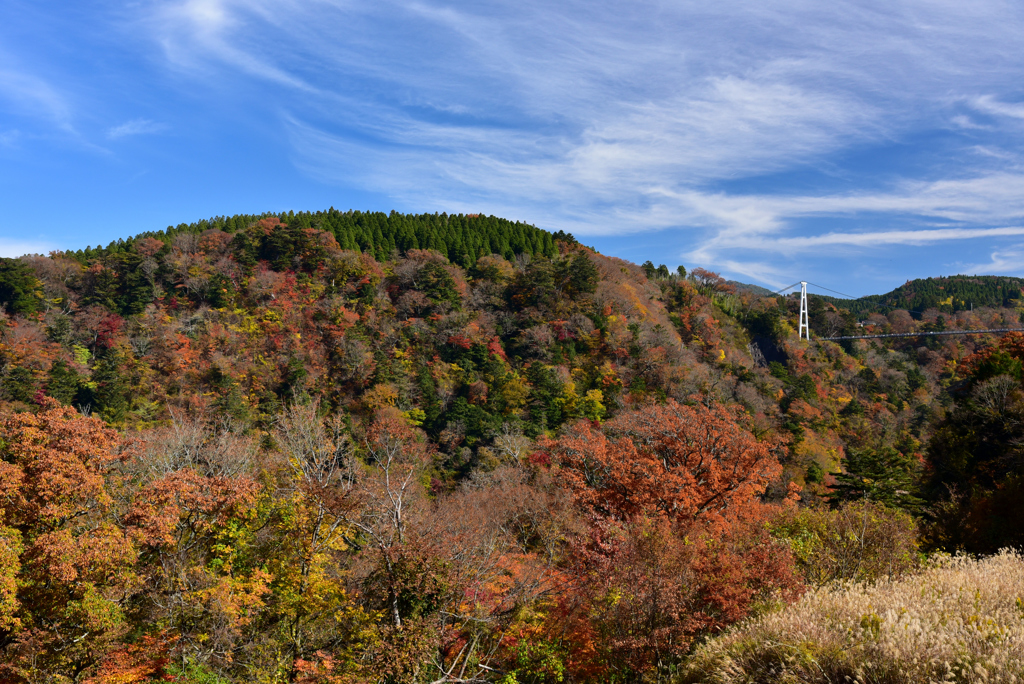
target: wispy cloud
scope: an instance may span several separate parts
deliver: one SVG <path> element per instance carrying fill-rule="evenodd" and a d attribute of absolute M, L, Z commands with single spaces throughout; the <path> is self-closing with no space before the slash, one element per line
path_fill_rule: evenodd
<path fill-rule="evenodd" d="M 951 122 L 958 128 L 969 130 L 991 130 L 991 127 L 975 123 L 971 118 L 965 115 L 957 115 L 952 117 Z"/>
<path fill-rule="evenodd" d="M 903 181 L 887 192 L 805 195 L 757 195 L 684 193 L 664 194 L 708 217 L 710 221 L 742 234 L 778 232 L 786 227 L 790 219 L 802 217 L 854 215 L 866 213 L 891 214 L 972 223 L 998 223 L 1024 216 L 1024 174 L 999 172 L 966 179 L 953 179 L 928 182 Z"/>
<path fill-rule="evenodd" d="M 147 119 L 142 118 L 138 119 L 133 119 L 111 128 L 107 132 L 107 137 L 111 139 L 117 139 L 125 137 L 159 133 L 166 130 L 167 125 Z"/>
<path fill-rule="evenodd" d="M 0 144 L 9 145 L 19 139 L 58 139 L 75 147 L 103 154 L 109 152 L 91 141 L 79 126 L 82 118 L 80 107 L 76 107 L 76 98 L 66 85 L 66 79 L 52 76 L 44 70 L 25 66 L 29 61 L 12 57 L 5 49 L 0 49 L 0 113 L 5 111 L 18 121 L 19 128 L 0 135 Z"/>
<path fill-rule="evenodd" d="M 992 251 L 990 261 L 961 266 L 963 273 L 970 273 L 981 274 L 1024 273 L 1024 244 L 1017 243 L 1000 250 Z"/>
<path fill-rule="evenodd" d="M 996 174 L 979 178 L 928 183 L 908 183 L 887 193 L 853 193 L 846 195 L 796 196 L 743 196 L 688 194 L 671 197 L 677 202 L 678 214 L 688 215 L 691 223 L 707 227 L 702 237 L 696 238 L 686 256 L 695 262 L 715 264 L 738 273 L 751 273 L 741 267 L 736 257 L 747 254 L 762 263 L 769 254 L 779 268 L 801 255 L 813 254 L 824 257 L 861 255 L 861 260 L 888 253 L 893 246 L 929 246 L 958 241 L 989 242 L 1024 235 L 1024 228 L 1017 225 L 995 225 L 1024 217 L 1024 175 Z M 797 229 L 798 222 L 810 219 L 822 220 L 844 218 L 847 225 L 857 225 L 853 218 L 876 226 L 880 218 L 900 217 L 913 225 L 909 228 L 875 230 L 851 229 L 846 231 Z M 928 221 L 952 224 L 942 227 L 927 227 Z M 778 282 L 778 278 L 764 277 L 765 282 Z"/>
<path fill-rule="evenodd" d="M 1024 227 L 1003 227 L 1001 228 L 959 228 L 912 230 L 877 231 L 858 233 L 830 233 L 799 237 L 778 238 L 747 243 L 747 248 L 756 249 L 772 249 L 790 254 L 805 252 L 820 251 L 824 247 L 850 247 L 873 248 L 894 245 L 904 245 L 919 246 L 957 240 L 971 240 L 1024 235 Z"/>
<path fill-rule="evenodd" d="M 604 0 L 450 2 L 403 0 L 357 3 L 346 0 L 179 0 L 152 5 L 144 23 L 173 69 L 229 98 L 258 85 L 262 105 L 279 119 L 296 169 L 319 182 L 391 196 L 400 208 L 489 211 L 592 237 L 672 228 L 683 234 L 682 253 L 734 273 L 767 278 L 785 271 L 784 261 L 807 250 L 872 254 L 894 246 L 1011 239 L 1024 221 L 1023 108 L 1016 93 L 1024 52 L 1024 9 L 998 0 L 887 3 L 880 0 L 766 3 L 732 0 L 699 6 L 643 0 L 628 6 Z M 868 169 L 858 155 L 902 146 L 917 155 L 912 162 Z M 828 217 L 843 218 L 844 230 L 828 223 Z M 129 121 L 123 135 L 144 131 Z"/>
<path fill-rule="evenodd" d="M 1024 119 L 1024 104 L 1000 102 L 991 95 L 984 95 L 974 99 L 972 103 L 976 110 L 989 114 L 1018 119 Z"/>
<path fill-rule="evenodd" d="M 300 78 L 277 66 L 261 54 L 272 50 L 247 50 L 234 31 L 245 32 L 248 28 L 247 15 L 274 23 L 274 13 L 260 2 L 232 2 L 228 0 L 186 0 L 161 4 L 149 20 L 149 24 L 156 33 L 167 57 L 181 68 L 206 69 L 205 61 L 211 59 L 224 66 L 232 67 L 252 76 L 304 91 L 314 90 Z M 276 11 L 286 13 L 292 9 L 290 2 L 283 2 L 276 5 Z M 263 34 L 250 36 L 250 40 L 257 43 L 264 38 Z"/>
<path fill-rule="evenodd" d="M 0 98 L 7 101 L 8 106 L 25 114 L 43 117 L 66 132 L 74 133 L 71 109 L 65 97 L 47 81 L 33 74 L 24 71 L 0 68 Z"/>

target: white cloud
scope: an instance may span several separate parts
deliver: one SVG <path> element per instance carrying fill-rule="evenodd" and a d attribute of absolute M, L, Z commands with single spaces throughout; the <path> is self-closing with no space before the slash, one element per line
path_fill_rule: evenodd
<path fill-rule="evenodd" d="M 782 267 L 777 263 L 769 263 L 762 261 L 741 261 L 726 259 L 716 262 L 715 267 L 725 272 L 748 278 L 752 281 L 770 284 L 777 288 L 784 287 L 793 276 L 792 270 Z"/>
<path fill-rule="evenodd" d="M 942 77 L 972 88 L 984 86 L 1001 67 L 991 53 L 1021 46 L 1018 20 L 992 22 L 995 5 L 981 3 L 968 12 L 951 5 L 926 4 L 930 25 L 920 22 L 925 7 L 911 2 L 903 11 L 872 3 L 837 3 L 828 10 L 794 1 L 770 8 L 745 2 L 722 2 L 712 10 L 639 3 L 632 12 L 608 3 L 482 3 L 467 7 L 422 2 L 340 3 L 193 1 L 163 5 L 153 26 L 172 60 L 196 66 L 210 60 L 277 83 L 319 93 L 329 100 L 352 97 L 344 86 L 354 77 L 379 81 L 358 94 L 357 114 L 368 107 L 391 119 L 407 103 L 493 116 L 495 104 L 532 117 L 531 124 L 559 123 L 568 143 L 565 161 L 600 178 L 609 176 L 609 165 L 653 162 L 653 167 L 721 177 L 782 167 L 857 140 L 888 134 L 930 106 L 949 98 L 949 83 L 939 90 L 934 82 Z M 982 34 L 993 49 L 972 54 Z M 334 114 L 335 122 L 351 126 L 343 110 Z"/>
<path fill-rule="evenodd" d="M 736 260 L 738 254 L 756 254 L 759 261 L 770 253 L 779 265 L 797 256 L 810 253 L 822 256 L 851 256 L 851 248 L 866 257 L 886 253 L 893 246 L 925 246 L 956 241 L 993 241 L 1024 234 L 1024 226 L 992 225 L 1024 217 L 1024 175 L 997 174 L 992 176 L 964 180 L 906 184 L 892 192 L 830 196 L 736 196 L 689 193 L 671 197 L 679 207 L 678 214 L 688 216 L 691 223 L 706 227 L 705 237 L 694 239 L 694 246 L 687 256 L 693 261 L 743 273 Z M 919 224 L 931 219 L 953 224 L 942 227 L 917 227 L 882 230 L 817 231 L 805 229 L 798 231 L 793 227 L 798 219 L 859 218 L 871 224 L 877 216 L 900 216 Z M 765 276 L 763 281 L 774 282 L 778 280 Z"/>
<path fill-rule="evenodd" d="M 139 119 L 133 119 L 111 128 L 107 132 L 107 137 L 111 139 L 158 133 L 167 129 L 164 124 L 147 119 Z"/>
<path fill-rule="evenodd" d="M 971 223 L 998 223 L 1024 216 L 1024 173 L 995 173 L 974 178 L 943 180 L 930 182 L 910 181 L 900 182 L 890 192 L 852 193 L 841 195 L 762 195 L 744 196 L 686 194 L 680 196 L 680 200 L 702 208 L 721 223 L 727 223 L 734 230 L 746 232 L 762 232 L 782 229 L 789 218 L 830 215 L 854 215 L 868 212 L 932 218 Z"/>

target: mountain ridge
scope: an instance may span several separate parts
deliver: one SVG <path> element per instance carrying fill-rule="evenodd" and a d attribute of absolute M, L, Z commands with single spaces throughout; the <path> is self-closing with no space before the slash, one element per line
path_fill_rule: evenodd
<path fill-rule="evenodd" d="M 813 295 L 855 314 L 887 313 L 896 309 L 905 309 L 918 318 L 928 309 L 936 309 L 945 313 L 953 313 L 983 306 L 1013 306 L 1021 299 L 1024 286 L 1024 278 L 992 275 L 953 275 L 909 280 L 902 285 L 884 294 L 869 295 L 855 299 L 840 298 L 827 295 Z"/>

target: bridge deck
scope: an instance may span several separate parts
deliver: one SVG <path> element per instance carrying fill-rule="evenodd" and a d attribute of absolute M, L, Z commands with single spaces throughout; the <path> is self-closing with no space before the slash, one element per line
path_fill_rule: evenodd
<path fill-rule="evenodd" d="M 914 333 L 898 333 L 871 335 L 845 336 L 822 338 L 814 338 L 819 341 L 832 341 L 843 340 L 866 339 L 894 338 L 928 336 L 972 334 L 990 334 L 1012 332 L 1024 332 L 1024 328 L 1004 328 L 1002 329 L 989 329 L 965 330 L 918 332 Z"/>

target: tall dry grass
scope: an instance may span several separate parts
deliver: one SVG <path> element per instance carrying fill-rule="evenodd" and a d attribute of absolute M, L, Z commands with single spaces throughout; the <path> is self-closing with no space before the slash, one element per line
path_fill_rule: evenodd
<path fill-rule="evenodd" d="M 700 647 L 678 682 L 728 684 L 811 683 L 913 684 L 935 682 L 1024 682 L 1024 555 L 1005 551 L 981 560 L 964 557 L 934 559 L 922 573 L 872 584 L 853 583 L 811 591 L 796 603 L 779 612 L 751 620 Z"/>

